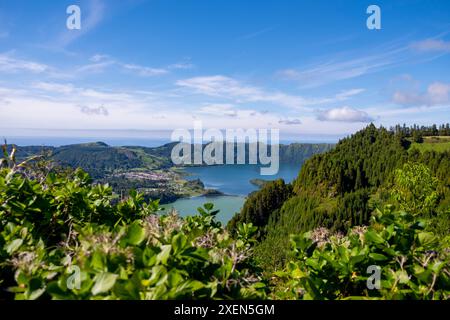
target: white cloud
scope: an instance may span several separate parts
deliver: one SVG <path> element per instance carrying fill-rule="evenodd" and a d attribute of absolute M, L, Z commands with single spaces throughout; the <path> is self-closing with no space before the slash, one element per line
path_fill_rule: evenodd
<path fill-rule="evenodd" d="M 219 75 L 213 76 L 203 76 L 191 78 L 183 80 L 179 80 L 175 83 L 180 86 L 192 89 L 198 93 L 214 96 L 220 96 L 228 94 L 235 96 L 241 96 L 245 95 L 256 94 L 260 91 L 256 88 L 250 87 L 246 87 L 242 86 L 239 82 L 231 78 L 225 76 Z"/>
<path fill-rule="evenodd" d="M 181 70 L 189 69 L 193 69 L 195 66 L 191 63 L 185 62 L 182 62 L 178 63 L 172 64 L 167 67 L 169 69 L 183 69 Z"/>
<path fill-rule="evenodd" d="M 23 128 L 31 128 L 51 130 L 92 130 L 107 130 L 116 132 L 122 130 L 170 130 L 179 128 L 192 129 L 195 120 L 201 120 L 205 128 L 228 129 L 247 128 L 279 128 L 282 135 L 287 134 L 321 134 L 325 132 L 329 134 L 345 134 L 362 128 L 363 123 L 337 122 L 333 124 L 318 120 L 314 117 L 292 115 L 274 110 L 270 112 L 256 110 L 249 108 L 238 108 L 232 103 L 211 103 L 198 106 L 198 103 L 188 99 L 167 100 L 167 96 L 157 92 L 121 91 L 107 91 L 103 89 L 86 88 L 78 87 L 69 83 L 35 83 L 20 90 L 13 87 L 5 88 L 0 87 L 0 112 L 2 119 L 0 123 L 0 132 L 9 133 L 16 127 L 16 132 L 25 132 Z"/>
<path fill-rule="evenodd" d="M 306 100 L 301 97 L 287 94 L 280 92 L 272 92 L 253 86 L 243 84 L 232 78 L 220 75 L 210 76 L 196 77 L 183 80 L 179 80 L 175 83 L 179 86 L 193 90 L 196 93 L 217 97 L 221 97 L 227 99 L 232 99 L 239 103 L 242 102 L 265 102 L 277 104 L 288 107 L 297 108 L 301 108 L 305 106 Z"/>
<path fill-rule="evenodd" d="M 327 110 L 322 110 L 317 114 L 317 120 L 324 121 L 347 122 L 368 122 L 373 121 L 373 117 L 372 119 L 366 111 L 359 110 L 346 106 L 339 108 L 335 108 Z"/>
<path fill-rule="evenodd" d="M 216 116 L 222 116 L 235 117 L 237 116 L 237 112 L 232 104 L 209 104 L 199 109 L 199 112 L 203 114 L 211 115 Z"/>
<path fill-rule="evenodd" d="M 361 57 L 338 60 L 335 55 L 327 61 L 317 63 L 309 67 L 303 68 L 289 68 L 276 72 L 280 78 L 297 82 L 303 88 L 317 87 L 338 81 L 356 78 L 368 74 L 377 72 L 386 68 L 392 67 L 405 60 L 404 51 L 408 48 L 398 46 L 391 48 L 377 48 L 377 54 L 367 54 Z M 345 57 L 349 56 L 348 52 Z"/>
<path fill-rule="evenodd" d="M 411 44 L 411 48 L 418 51 L 425 52 L 450 52 L 450 41 L 446 41 L 435 39 L 426 39 L 426 40 L 415 42 Z"/>
<path fill-rule="evenodd" d="M 448 104 L 450 103 L 450 84 L 442 83 L 440 82 L 436 82 L 429 85 L 425 93 L 419 93 L 415 91 L 396 91 L 393 96 L 393 102 L 403 105 L 408 106 L 432 106 Z"/>
<path fill-rule="evenodd" d="M 14 73 L 17 72 L 22 71 L 34 73 L 42 73 L 50 70 L 50 67 L 44 64 L 43 64 L 28 60 L 24 60 L 13 57 L 9 54 L 0 54 L 0 72 Z"/>
<path fill-rule="evenodd" d="M 76 73 L 86 73 L 90 74 L 95 73 L 100 73 L 102 72 L 109 67 L 115 64 L 115 61 L 111 60 L 105 60 L 103 61 L 96 62 L 94 63 L 90 63 L 76 68 Z"/>
<path fill-rule="evenodd" d="M 61 99 L 61 98 L 73 100 L 74 99 L 95 99 L 95 101 L 124 102 L 132 102 L 132 95 L 126 93 L 114 91 L 115 92 L 104 91 L 88 88 L 76 87 L 72 84 L 68 83 L 42 82 L 37 82 L 32 84 L 32 88 L 36 89 L 50 93 L 52 97 Z"/>
<path fill-rule="evenodd" d="M 110 59 L 108 55 L 100 54 L 96 54 L 92 56 L 89 60 L 93 62 L 98 62 Z"/>
<path fill-rule="evenodd" d="M 277 122 L 280 124 L 291 125 L 298 125 L 302 123 L 300 119 L 294 118 L 288 118 L 286 119 L 281 119 Z"/>
<path fill-rule="evenodd" d="M 127 70 L 132 71 L 141 76 L 147 77 L 151 76 L 155 76 L 167 74 L 169 72 L 165 69 L 159 68 L 154 68 L 148 67 L 132 64 L 122 64 L 123 68 Z"/>
<path fill-rule="evenodd" d="M 357 95 L 365 91 L 365 89 L 359 88 L 355 89 L 352 89 L 344 91 L 341 92 L 336 95 L 336 100 L 338 101 L 342 101 L 347 99 L 355 95 Z"/>
<path fill-rule="evenodd" d="M 189 69 L 195 67 L 189 63 L 177 63 L 166 66 L 168 67 L 158 68 L 151 67 L 130 63 L 126 63 L 122 61 L 115 59 L 109 55 L 103 54 L 95 54 L 89 58 L 90 63 L 84 65 L 78 66 L 75 70 L 74 74 L 85 74 L 100 73 L 111 67 L 116 67 L 117 70 L 121 70 L 131 74 L 133 74 L 144 77 L 148 77 L 159 76 L 167 74 L 172 70 Z"/>
<path fill-rule="evenodd" d="M 176 81 L 177 85 L 194 91 L 194 93 L 234 100 L 236 103 L 251 102 L 264 102 L 295 109 L 301 109 L 305 111 L 313 111 L 308 107 L 327 103 L 340 102 L 346 100 L 366 90 L 359 88 L 343 91 L 331 97 L 319 98 L 305 98 L 301 96 L 293 95 L 278 91 L 267 90 L 263 88 L 250 85 L 244 84 L 239 81 L 229 77 L 221 75 L 214 76 L 202 76 Z"/>
<path fill-rule="evenodd" d="M 66 84 L 47 82 L 37 82 L 32 84 L 33 88 L 55 93 L 59 93 L 66 94 L 74 92 L 75 88 L 72 84 Z"/>

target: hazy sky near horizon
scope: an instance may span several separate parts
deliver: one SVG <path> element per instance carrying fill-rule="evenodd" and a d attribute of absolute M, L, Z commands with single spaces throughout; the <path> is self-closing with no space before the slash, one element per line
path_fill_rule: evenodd
<path fill-rule="evenodd" d="M 282 136 L 311 135 L 346 135 L 371 123 L 388 126 L 398 123 L 425 124 L 450 122 L 450 0 L 408 0 L 372 1 L 358 0 L 314 1 L 172 0 L 106 0 L 62 1 L 1 0 L 0 7 L 0 136 L 14 131 L 16 135 L 34 128 L 59 135 L 62 130 L 161 130 L 192 127 L 195 120 L 202 120 L 204 127 L 221 129 L 234 128 L 280 128 Z M 381 30 L 370 30 L 366 27 L 367 7 L 376 3 L 381 9 Z M 66 8 L 73 3 L 81 8 L 81 30 L 68 30 Z"/>

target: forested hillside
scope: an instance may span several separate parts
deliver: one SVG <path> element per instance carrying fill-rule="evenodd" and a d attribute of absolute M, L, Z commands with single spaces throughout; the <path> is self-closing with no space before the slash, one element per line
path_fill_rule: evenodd
<path fill-rule="evenodd" d="M 353 226 L 367 224 L 373 211 L 392 198 L 390 191 L 394 185 L 395 171 L 410 162 L 425 164 L 439 182 L 439 195 L 435 205 L 436 215 L 442 217 L 441 212 L 448 212 L 450 196 L 450 151 L 436 151 L 420 152 L 416 149 L 411 149 L 412 131 L 393 131 L 382 128 L 378 129 L 373 125 L 370 126 L 339 142 L 334 149 L 326 153 L 317 155 L 306 161 L 302 167 L 298 177 L 292 184 L 292 194 L 283 201 L 267 201 L 267 199 L 285 199 L 287 193 L 283 190 L 276 193 L 274 184 L 266 184 L 259 192 L 248 199 L 241 213 L 234 218 L 228 227 L 232 230 L 235 221 L 254 223 L 265 229 L 265 235 L 258 251 L 261 258 L 273 267 L 282 265 L 285 260 L 289 245 L 289 234 L 301 233 L 320 227 L 325 227 L 334 232 L 345 232 Z M 428 132 L 430 128 L 423 128 L 424 132 Z"/>

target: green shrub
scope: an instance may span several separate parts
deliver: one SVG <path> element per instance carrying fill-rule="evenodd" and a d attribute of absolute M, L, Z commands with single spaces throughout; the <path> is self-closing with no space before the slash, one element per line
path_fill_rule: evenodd
<path fill-rule="evenodd" d="M 145 203 L 141 194 L 133 192 L 123 201 L 117 202 L 108 185 L 91 185 L 88 175 L 79 169 L 65 176 L 50 171 L 43 180 L 29 178 L 25 165 L 7 164 L 0 172 L 0 298 L 24 299 L 230 299 L 265 298 L 265 288 L 258 271 L 251 261 L 251 239 L 255 229 L 251 224 L 238 226 L 237 238 L 233 239 L 215 218 L 217 212 L 210 203 L 199 209 L 198 215 L 182 219 L 173 214 L 162 215 L 159 211 L 158 202 Z"/>
<path fill-rule="evenodd" d="M 336 235 L 330 236 L 324 241 L 315 241 L 311 232 L 291 237 L 292 249 L 295 259 L 288 263 L 285 270 L 277 273 L 275 297 L 287 299 L 450 299 L 450 238 L 439 239 L 432 233 L 424 231 L 425 224 L 410 214 L 403 212 L 393 212 L 389 206 L 383 211 L 378 211 L 373 215 L 371 225 L 367 228 L 357 228 L 349 231 L 346 236 Z M 371 280 L 370 265 L 380 269 L 380 288 L 371 290 L 366 283 Z"/>

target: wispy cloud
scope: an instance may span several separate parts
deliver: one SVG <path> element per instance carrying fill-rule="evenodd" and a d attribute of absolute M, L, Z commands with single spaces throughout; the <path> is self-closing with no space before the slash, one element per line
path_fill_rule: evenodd
<path fill-rule="evenodd" d="M 167 68 L 172 70 L 172 69 L 176 70 L 179 69 L 183 70 L 192 69 L 195 67 L 194 64 L 193 64 L 189 62 L 179 62 L 181 63 L 177 63 L 169 65 Z"/>
<path fill-rule="evenodd" d="M 427 39 L 425 40 L 411 43 L 411 48 L 413 49 L 422 52 L 443 52 L 450 53 L 450 41 L 446 41 L 439 39 Z"/>
<path fill-rule="evenodd" d="M 67 97 L 72 98 L 72 97 L 88 99 L 95 99 L 99 101 L 119 102 L 133 102 L 132 95 L 127 93 L 116 91 L 112 92 L 90 88 L 77 87 L 70 83 L 42 82 L 34 82 L 31 87 L 40 91 L 49 93 L 56 97 Z"/>
<path fill-rule="evenodd" d="M 306 111 L 312 111 L 311 106 L 347 100 L 347 99 L 364 91 L 364 89 L 354 89 L 343 91 L 332 97 L 318 98 L 305 98 L 301 96 L 293 95 L 278 91 L 272 91 L 259 87 L 245 84 L 235 79 L 221 75 L 210 76 L 196 77 L 177 81 L 176 84 L 181 87 L 193 90 L 194 93 L 234 100 L 236 103 L 251 102 L 262 102 L 274 104 L 295 109 L 302 109 Z"/>
<path fill-rule="evenodd" d="M 75 73 L 80 74 L 85 74 L 100 73 L 104 71 L 109 67 L 115 64 L 116 64 L 116 62 L 112 60 L 101 60 L 103 61 L 93 62 L 95 63 L 90 63 L 80 66 L 75 69 Z"/>
<path fill-rule="evenodd" d="M 165 69 L 159 68 L 154 68 L 148 67 L 132 64 L 121 64 L 122 67 L 126 70 L 134 72 L 139 75 L 142 76 L 146 77 L 151 76 L 155 76 L 167 74 L 169 71 Z"/>
<path fill-rule="evenodd" d="M 346 106 L 339 108 L 335 108 L 327 110 L 322 110 L 318 111 L 317 119 L 321 121 L 344 122 L 369 122 L 373 121 L 373 118 L 369 116 L 367 112 L 350 107 Z"/>
<path fill-rule="evenodd" d="M 222 117 L 220 116 L 235 117 L 237 116 L 237 112 L 232 104 L 209 104 L 204 106 L 199 109 L 199 113 Z"/>
<path fill-rule="evenodd" d="M 176 84 L 181 87 L 187 88 L 192 90 L 196 93 L 235 100 L 237 102 L 264 102 L 277 103 L 284 106 L 300 108 L 305 104 L 305 100 L 301 97 L 289 95 L 281 92 L 268 92 L 258 87 L 243 84 L 240 82 L 232 78 L 220 75 L 214 76 L 196 77 L 177 81 Z"/>
<path fill-rule="evenodd" d="M 104 54 L 96 54 L 92 56 L 89 60 L 95 63 L 102 61 L 110 59 L 109 58 L 109 56 Z"/>
<path fill-rule="evenodd" d="M 404 53 L 408 51 L 408 45 L 396 43 L 378 47 L 368 52 L 346 52 L 343 59 L 336 58 L 344 54 L 335 53 L 332 57 L 316 63 L 307 67 L 281 69 L 275 74 L 282 79 L 290 80 L 298 83 L 301 88 L 310 88 L 317 87 L 339 81 L 351 79 L 380 71 L 397 66 L 408 60 Z M 370 52 L 378 52 L 375 54 Z"/>
<path fill-rule="evenodd" d="M 32 84 L 32 88 L 33 88 L 49 92 L 63 94 L 69 94 L 74 92 L 75 91 L 75 87 L 71 84 L 54 83 L 50 82 L 36 82 Z"/>
<path fill-rule="evenodd" d="M 14 57 L 11 54 L 5 53 L 0 55 L 0 72 L 14 73 L 17 72 L 22 71 L 34 73 L 42 73 L 51 70 L 49 66 L 44 64 L 29 60 L 25 60 Z"/>
<path fill-rule="evenodd" d="M 75 69 L 76 73 L 97 73 L 105 71 L 108 68 L 114 66 L 128 73 L 133 74 L 144 77 L 150 77 L 159 76 L 167 74 L 171 72 L 171 70 L 186 69 L 192 68 L 194 66 L 192 64 L 184 63 L 178 63 L 169 65 L 165 67 L 160 68 L 150 67 L 132 63 L 126 63 L 113 58 L 108 55 L 102 54 L 96 54 L 89 59 L 90 63 L 80 66 Z"/>

